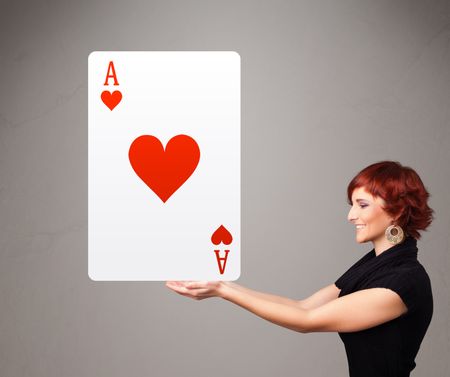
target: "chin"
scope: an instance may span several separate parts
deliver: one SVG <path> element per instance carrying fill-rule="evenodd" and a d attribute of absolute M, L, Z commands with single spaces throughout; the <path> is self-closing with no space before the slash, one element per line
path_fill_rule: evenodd
<path fill-rule="evenodd" d="M 356 242 L 362 244 L 360 243 L 364 243 L 368 242 L 368 240 L 364 238 L 360 238 L 356 237 Z"/>

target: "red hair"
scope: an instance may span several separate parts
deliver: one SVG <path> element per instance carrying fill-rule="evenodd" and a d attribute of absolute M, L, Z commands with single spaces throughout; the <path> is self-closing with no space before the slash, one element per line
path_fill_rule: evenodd
<path fill-rule="evenodd" d="M 428 206 L 427 201 L 430 196 L 418 174 L 410 167 L 402 166 L 399 162 L 393 161 L 381 161 L 368 166 L 359 172 L 352 180 L 349 184 L 347 190 L 348 203 L 352 205 L 351 197 L 354 189 L 362 187 L 374 197 L 380 197 L 384 200 L 386 204 L 383 208 L 389 215 L 396 219 L 395 223 L 401 227 L 407 235 L 410 235 L 416 239 L 420 239 L 419 230 L 426 230 L 434 218 L 433 213 L 435 211 Z"/>

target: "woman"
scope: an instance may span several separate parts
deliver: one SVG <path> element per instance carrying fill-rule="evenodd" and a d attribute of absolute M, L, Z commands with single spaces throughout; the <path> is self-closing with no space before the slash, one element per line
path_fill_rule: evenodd
<path fill-rule="evenodd" d="M 357 243 L 372 242 L 374 247 L 332 284 L 325 287 L 306 299 L 299 301 L 251 290 L 231 282 L 166 282 L 168 287 L 180 294 L 198 300 L 210 297 L 219 297 L 238 305 L 273 323 L 302 333 L 317 332 L 338 332 L 345 345 L 351 377 L 389 376 L 406 377 L 415 366 L 415 358 L 432 317 L 433 309 L 432 291 L 428 274 L 417 259 L 417 241 L 421 236 L 418 231 L 427 229 L 433 218 L 433 211 L 427 204 L 429 195 L 420 178 L 414 170 L 392 161 L 383 161 L 368 166 L 355 176 L 347 188 L 347 196 L 351 208 L 348 214 L 348 221 L 355 225 Z"/>

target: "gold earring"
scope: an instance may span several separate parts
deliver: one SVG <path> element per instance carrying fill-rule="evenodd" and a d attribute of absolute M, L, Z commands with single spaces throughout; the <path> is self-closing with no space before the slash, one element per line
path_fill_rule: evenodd
<path fill-rule="evenodd" d="M 402 242 L 404 238 L 404 234 L 403 230 L 400 226 L 396 225 L 391 225 L 386 229 L 385 234 L 386 237 L 389 242 L 394 245 L 398 244 Z"/>

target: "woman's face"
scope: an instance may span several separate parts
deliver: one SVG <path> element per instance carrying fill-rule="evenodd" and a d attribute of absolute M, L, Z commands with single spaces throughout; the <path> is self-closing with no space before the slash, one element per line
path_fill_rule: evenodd
<path fill-rule="evenodd" d="M 348 215 L 348 220 L 356 226 L 356 241 L 359 243 L 364 243 L 370 241 L 374 242 L 374 244 L 385 242 L 385 229 L 393 223 L 393 219 L 384 211 L 382 207 L 385 203 L 383 199 L 379 197 L 374 197 L 362 187 L 361 187 L 354 190 L 352 194 L 352 206 Z"/>

